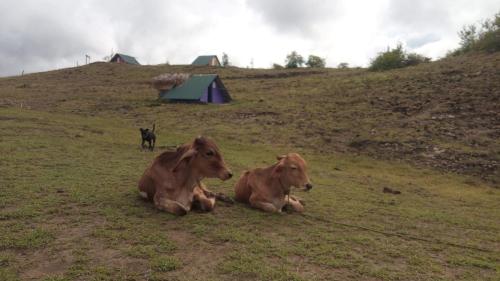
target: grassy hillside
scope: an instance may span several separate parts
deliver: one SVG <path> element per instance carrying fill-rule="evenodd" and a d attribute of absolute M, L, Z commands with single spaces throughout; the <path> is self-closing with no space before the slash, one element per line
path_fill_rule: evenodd
<path fill-rule="evenodd" d="M 391 72 L 373 73 L 361 69 L 339 70 L 264 70 L 201 68 L 186 66 L 132 66 L 97 63 L 82 67 L 0 79 L 0 276 L 1 280 L 262 280 L 497 280 L 500 276 L 500 202 L 499 177 L 500 145 L 499 138 L 500 54 L 466 56 Z M 309 193 L 295 193 L 306 200 L 306 213 L 277 215 L 259 212 L 239 204 L 228 206 L 220 203 L 212 214 L 191 213 L 180 218 L 154 210 L 153 206 L 139 199 L 135 184 L 146 166 L 162 150 L 190 140 L 200 134 L 211 136 L 217 141 L 230 167 L 237 175 L 247 168 L 271 164 L 275 155 L 291 151 L 300 152 L 308 161 L 315 188 Z M 149 85 L 150 78 L 163 72 L 218 73 L 235 101 L 228 105 L 159 104 L 155 100 L 157 94 Z M 159 149 L 152 153 L 139 150 L 139 127 L 149 126 L 156 121 Z M 226 182 L 207 180 L 213 190 L 231 194 L 236 178 Z M 382 193 L 384 186 L 400 190 L 402 195 Z"/>

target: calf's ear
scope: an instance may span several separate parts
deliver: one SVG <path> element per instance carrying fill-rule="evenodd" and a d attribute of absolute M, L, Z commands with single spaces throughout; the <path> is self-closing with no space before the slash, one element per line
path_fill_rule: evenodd
<path fill-rule="evenodd" d="M 286 158 L 286 155 L 278 155 L 280 156 L 276 156 L 276 158 L 278 161 L 283 159 Z"/>
<path fill-rule="evenodd" d="M 172 170 L 174 172 L 178 171 L 177 170 L 177 169 L 183 161 L 188 161 L 199 152 L 196 149 L 192 148 L 191 148 L 184 152 L 184 153 L 177 162 Z"/>
<path fill-rule="evenodd" d="M 204 142 L 206 142 L 204 137 L 200 136 L 199 136 L 195 138 L 194 143 L 194 144 L 198 145 L 202 145 L 206 143 Z"/>

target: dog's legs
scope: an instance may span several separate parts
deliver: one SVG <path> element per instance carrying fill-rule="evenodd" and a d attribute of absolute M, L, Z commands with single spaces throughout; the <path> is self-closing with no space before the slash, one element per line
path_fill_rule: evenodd
<path fill-rule="evenodd" d="M 145 139 L 142 139 L 141 147 L 144 149 L 145 147 Z"/>
<path fill-rule="evenodd" d="M 152 143 L 154 143 L 151 139 L 149 141 L 148 139 L 149 149 L 150 150 L 152 151 L 153 150 L 153 146 Z"/>

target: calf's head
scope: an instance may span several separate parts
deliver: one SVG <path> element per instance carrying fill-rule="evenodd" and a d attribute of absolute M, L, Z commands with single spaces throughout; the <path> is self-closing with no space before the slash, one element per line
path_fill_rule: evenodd
<path fill-rule="evenodd" d="M 222 180 L 226 180 L 232 177 L 231 171 L 227 168 L 220 152 L 214 141 L 208 138 L 199 136 L 192 143 L 187 145 L 182 148 L 183 153 L 172 171 L 176 172 L 182 165 L 182 163 L 186 163 L 192 170 L 197 172 L 201 177 L 214 178 L 218 178 Z"/>
<path fill-rule="evenodd" d="M 307 174 L 307 166 L 305 161 L 299 154 L 295 153 L 290 153 L 285 155 L 279 156 L 277 158 L 279 162 L 278 163 L 274 171 L 275 175 L 279 178 L 282 184 L 286 186 L 293 186 L 297 188 L 301 188 L 307 191 L 313 187 L 309 178 Z"/>

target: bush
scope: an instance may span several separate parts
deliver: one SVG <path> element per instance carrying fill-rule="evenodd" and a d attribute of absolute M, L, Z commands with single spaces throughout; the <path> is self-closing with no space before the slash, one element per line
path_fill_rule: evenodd
<path fill-rule="evenodd" d="M 311 68 L 324 68 L 326 63 L 325 64 L 325 59 L 322 58 L 318 56 L 312 55 L 311 54 L 308 58 L 308 60 L 306 63 L 307 66 Z"/>
<path fill-rule="evenodd" d="M 500 51 L 500 12 L 496 14 L 494 19 L 490 20 L 485 20 L 482 24 L 482 29 L 479 33 L 478 38 L 474 47 L 478 50 L 490 52 L 495 52 Z"/>
<path fill-rule="evenodd" d="M 380 53 L 376 58 L 371 61 L 370 70 L 377 71 L 392 69 L 404 67 L 404 63 L 406 58 L 401 44 L 398 44 L 398 46 L 392 50 L 388 48 L 389 49 L 385 52 Z"/>
<path fill-rule="evenodd" d="M 431 58 L 423 56 L 419 54 L 415 53 L 409 53 L 411 54 L 407 54 L 405 65 L 408 66 L 416 65 L 422 63 L 430 62 L 431 60 Z"/>
<path fill-rule="evenodd" d="M 284 67 L 282 65 L 275 63 L 273 63 L 272 68 L 275 69 L 283 69 Z"/>
<path fill-rule="evenodd" d="M 343 63 L 339 63 L 337 67 L 337 68 L 341 69 L 345 69 L 349 68 L 349 64 L 345 62 L 341 62 Z"/>
<path fill-rule="evenodd" d="M 396 48 L 392 49 L 388 48 L 386 52 L 379 53 L 377 57 L 374 59 L 372 61 L 369 69 L 373 71 L 380 71 L 411 66 L 431 61 L 431 59 L 422 55 L 414 53 L 407 54 L 400 43 Z"/>
<path fill-rule="evenodd" d="M 467 53 L 473 51 L 482 51 L 493 52 L 500 51 L 500 13 L 497 13 L 493 19 L 488 19 L 482 22 L 479 27 L 475 25 L 470 25 L 464 26 L 458 34 L 460 38 L 460 47 L 448 53 L 447 56 L 455 56 Z"/>

